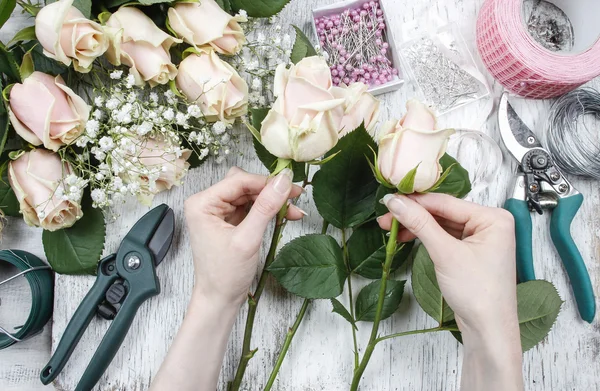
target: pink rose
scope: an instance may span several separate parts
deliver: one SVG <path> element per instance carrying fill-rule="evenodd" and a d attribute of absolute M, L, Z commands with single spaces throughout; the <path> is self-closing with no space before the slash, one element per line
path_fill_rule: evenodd
<path fill-rule="evenodd" d="M 197 48 L 205 46 L 211 47 L 219 53 L 227 55 L 233 55 L 239 52 L 246 41 L 244 33 L 238 22 L 245 22 L 247 18 L 240 16 L 233 16 L 222 10 L 220 6 L 213 0 L 203 0 L 199 2 L 182 2 L 176 3 L 174 7 L 170 8 L 168 12 L 168 19 L 171 29 L 186 42 Z"/>
<path fill-rule="evenodd" d="M 89 20 L 76 8 L 72 6 L 73 0 L 59 0 L 42 8 L 35 18 L 35 35 L 42 45 L 47 56 L 70 66 L 72 61 L 76 71 L 85 73 L 90 71 L 93 61 L 107 50 L 109 42 L 102 27 L 97 23 Z"/>
<path fill-rule="evenodd" d="M 332 91 L 332 81 L 329 67 L 322 57 L 313 56 L 305 58 L 288 69 L 281 63 L 276 70 L 274 86 L 274 93 L 277 98 L 272 108 L 262 123 L 261 132 L 261 142 L 270 153 L 280 158 L 293 160 L 301 162 L 310 161 L 322 156 L 337 144 L 344 114 L 344 107 L 345 99 L 337 99 Z"/>
<path fill-rule="evenodd" d="M 187 161 L 191 155 L 191 151 L 186 149 L 177 152 L 169 149 L 166 143 L 160 140 L 152 139 L 146 139 L 138 154 L 140 163 L 149 169 L 156 168 L 160 168 L 160 172 L 155 181 L 155 187 L 151 187 L 149 191 L 155 194 L 165 190 L 169 190 L 175 185 L 180 185 L 189 168 L 190 164 Z"/>
<path fill-rule="evenodd" d="M 372 132 L 378 120 L 380 109 L 380 101 L 367 91 L 369 87 L 363 83 L 354 83 L 346 87 L 333 87 L 332 91 L 335 97 L 345 99 L 344 107 L 344 116 L 342 120 L 340 137 L 356 129 L 364 122 L 365 127 L 368 132 Z"/>
<path fill-rule="evenodd" d="M 10 184 L 20 204 L 20 209 L 25 221 L 28 225 L 41 227 L 46 230 L 53 231 L 71 226 L 83 215 L 80 204 L 82 200 L 64 200 L 55 195 L 59 186 L 64 187 L 63 182 L 66 177 L 72 173 L 71 165 L 62 161 L 57 154 L 43 149 L 37 149 L 23 154 L 17 159 L 9 163 L 8 176 Z"/>
<path fill-rule="evenodd" d="M 84 130 L 85 124 L 89 117 L 89 106 L 66 85 L 60 76 L 53 76 L 36 71 L 24 80 L 22 84 L 15 84 L 10 91 L 9 117 L 16 132 L 28 142 L 36 146 L 42 145 L 56 152 L 61 146 L 73 143 L 81 134 Z"/>
<path fill-rule="evenodd" d="M 379 171 L 385 180 L 394 186 L 398 186 L 404 177 L 413 169 L 418 166 L 414 184 L 413 192 L 424 192 L 431 188 L 439 179 L 442 171 L 439 161 L 446 151 L 449 136 L 454 133 L 454 129 L 436 130 L 436 118 L 429 108 L 417 100 L 411 100 L 406 103 L 407 113 L 400 121 L 391 121 L 385 124 L 380 131 L 378 162 Z"/>
<path fill-rule="evenodd" d="M 220 59 L 218 55 L 211 49 L 200 49 L 198 53 L 189 55 L 180 63 L 178 75 L 176 79 L 177 86 L 190 102 L 198 104 L 206 120 L 210 122 L 221 121 L 232 123 L 236 118 L 246 114 L 248 107 L 248 87 L 245 81 L 232 66 Z"/>
<path fill-rule="evenodd" d="M 161 84 L 166 84 L 177 76 L 177 67 L 172 63 L 169 51 L 171 46 L 182 41 L 169 35 L 157 27 L 152 20 L 141 11 L 134 7 L 124 6 L 111 15 L 106 24 L 110 37 L 111 45 L 105 55 L 112 64 L 117 66 L 124 64 L 130 67 L 130 72 L 135 78 L 138 85 L 148 82 L 151 87 Z"/>

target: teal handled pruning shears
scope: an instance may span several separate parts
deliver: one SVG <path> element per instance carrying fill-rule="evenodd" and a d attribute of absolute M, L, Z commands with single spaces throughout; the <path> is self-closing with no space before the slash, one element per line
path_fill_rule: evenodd
<path fill-rule="evenodd" d="M 591 323 L 595 315 L 595 299 L 592 284 L 582 256 L 572 238 L 570 230 L 571 224 L 583 201 L 583 195 L 576 190 L 560 171 L 549 152 L 543 148 L 535 134 L 522 122 L 508 101 L 508 94 L 504 93 L 501 98 L 498 115 L 500 132 L 505 146 L 519 163 L 519 167 L 513 193 L 505 204 L 505 208 L 515 217 L 517 254 L 517 274 L 520 282 L 535 280 L 532 249 L 532 224 L 530 209 L 542 214 L 544 209 L 553 209 L 550 227 L 551 238 L 561 258 L 570 280 L 581 318 Z"/>
<path fill-rule="evenodd" d="M 160 293 L 159 281 L 156 275 L 156 268 L 164 258 L 172 242 L 175 224 L 173 210 L 163 203 L 144 215 L 133 227 L 122 241 L 116 254 L 111 254 L 100 261 L 98 268 L 96 281 L 76 311 L 64 332 L 63 336 L 48 364 L 43 368 L 40 377 L 43 384 L 47 384 L 54 380 L 62 370 L 92 319 L 96 314 L 112 322 L 84 373 L 76 389 L 78 391 L 89 391 L 94 387 L 114 357 L 124 339 L 141 304 L 147 299 Z"/>

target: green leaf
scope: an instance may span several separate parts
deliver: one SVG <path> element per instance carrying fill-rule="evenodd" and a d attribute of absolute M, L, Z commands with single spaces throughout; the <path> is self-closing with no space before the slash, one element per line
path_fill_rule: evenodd
<path fill-rule="evenodd" d="M 217 3 L 225 12 L 230 13 L 231 13 L 231 5 L 230 0 L 216 0 Z"/>
<path fill-rule="evenodd" d="M 290 292 L 304 298 L 314 299 L 323 298 L 335 298 L 342 293 L 345 280 L 347 276 L 347 272 L 343 259 L 342 251 L 335 239 L 330 236 L 313 234 L 300 237 L 293 240 L 284 246 L 268 269 L 284 288 Z"/>
<path fill-rule="evenodd" d="M 28 52 L 30 53 L 33 60 L 34 70 L 53 75 L 58 75 L 64 73 L 68 69 L 65 65 L 50 58 L 43 54 L 43 50 L 40 44 L 36 43 L 34 40 L 17 46 L 13 50 L 18 57 L 22 58 Z"/>
<path fill-rule="evenodd" d="M 443 298 L 440 290 L 435 272 L 434 265 L 425 247 L 422 244 L 418 249 L 415 255 L 412 271 L 412 283 L 413 293 L 417 301 L 423 310 L 441 325 L 447 322 L 454 320 L 454 313 Z"/>
<path fill-rule="evenodd" d="M 398 191 L 403 194 L 410 194 L 414 193 L 414 184 L 418 168 L 420 164 L 414 168 L 409 171 L 400 182 L 397 187 Z"/>
<path fill-rule="evenodd" d="M 8 161 L 4 161 L 4 163 L 0 167 L 1 178 L 0 181 L 0 209 L 7 216 L 11 216 L 16 217 L 20 216 L 20 207 L 19 202 L 11 187 L 9 183 L 8 176 Z M 2 160 L 5 160 L 6 154 L 2 155 Z"/>
<path fill-rule="evenodd" d="M 381 201 L 385 195 L 397 193 L 397 189 L 392 189 L 387 187 L 383 185 L 380 185 L 376 192 L 375 205 L 375 212 L 377 217 L 387 214 L 389 211 L 385 205 Z"/>
<path fill-rule="evenodd" d="M 293 46 L 291 56 L 290 58 L 293 63 L 296 64 L 301 60 L 306 57 L 315 56 L 317 53 L 315 49 L 312 45 L 310 41 L 304 33 L 297 26 L 293 26 L 296 32 L 296 37 L 295 42 Z"/>
<path fill-rule="evenodd" d="M 7 75 L 10 80 L 20 82 L 21 80 L 21 76 L 19 72 L 19 67 L 12 52 L 8 51 L 4 45 L 0 43 L 0 73 Z"/>
<path fill-rule="evenodd" d="M 16 6 L 16 0 L 0 0 L 0 27 L 2 27 L 10 17 L 13 11 Z"/>
<path fill-rule="evenodd" d="M 72 5 L 80 11 L 81 11 L 84 16 L 89 19 L 91 16 L 92 0 L 74 0 Z"/>
<path fill-rule="evenodd" d="M 344 307 L 344 305 L 334 298 L 330 299 L 330 300 L 333 307 L 332 312 L 336 313 L 340 315 L 346 320 L 350 323 L 351 323 L 354 328 L 357 329 L 355 322 L 348 310 Z"/>
<path fill-rule="evenodd" d="M 440 185 L 428 192 L 443 193 L 448 194 L 460 198 L 464 198 L 471 190 L 471 184 L 468 171 L 461 166 L 454 158 L 447 154 L 445 154 L 440 160 L 443 171 L 450 170 L 447 176 Z"/>
<path fill-rule="evenodd" d="M 524 352 L 534 347 L 546 337 L 554 324 L 560 311 L 563 302 L 560 297 L 556 289 L 550 282 L 540 280 L 518 284 L 517 289 L 517 300 L 521 339 L 522 348 Z"/>
<path fill-rule="evenodd" d="M 5 100 L 1 98 L 0 107 L 0 156 L 4 151 L 7 141 L 10 128 L 10 122 L 8 114 Z M 2 161 L 6 160 L 3 155 Z"/>
<path fill-rule="evenodd" d="M 377 303 L 381 286 L 381 280 L 373 282 L 366 286 L 360 291 L 356 300 L 356 310 L 355 312 L 357 321 L 374 321 L 377 307 Z M 391 316 L 398 308 L 402 299 L 406 281 L 387 280 L 386 289 L 381 320 L 385 319 Z"/>
<path fill-rule="evenodd" d="M 29 52 L 23 56 L 22 62 L 20 68 L 20 73 L 22 78 L 24 79 L 30 76 L 34 71 L 34 65 L 32 57 L 32 54 Z"/>
<path fill-rule="evenodd" d="M 32 41 L 36 40 L 35 30 L 35 26 L 28 26 L 30 27 L 26 27 L 15 34 L 15 36 L 11 39 L 7 45 L 8 46 L 10 46 L 16 43 L 21 42 L 28 41 Z"/>
<path fill-rule="evenodd" d="M 44 230 L 42 240 L 46 257 L 55 272 L 62 274 L 94 274 L 103 250 L 105 241 L 105 222 L 102 210 L 93 208 L 88 194 L 84 194 L 83 204 L 83 217 L 72 227 L 52 232 Z"/>
<path fill-rule="evenodd" d="M 276 169 L 278 159 L 273 155 L 253 136 L 253 145 L 258 158 L 271 173 Z M 252 125 L 256 130 L 260 131 L 262 122 L 268 113 L 269 108 L 254 108 L 250 110 Z M 304 163 L 292 162 L 292 168 L 294 175 L 293 182 L 303 182 L 306 178 L 306 164 Z"/>
<path fill-rule="evenodd" d="M 245 10 L 250 17 L 270 17 L 280 12 L 290 0 L 230 0 L 233 11 L 237 12 L 240 10 Z"/>
<path fill-rule="evenodd" d="M 332 161 L 322 166 L 312 179 L 314 201 L 321 216 L 335 227 L 342 228 L 351 228 L 363 222 L 373 214 L 375 208 L 374 204 L 378 184 L 370 168 L 366 156 L 372 156 L 370 148 L 376 149 L 374 141 L 362 125 L 361 127 L 341 138 L 338 143 L 326 156 L 340 152 Z"/>
<path fill-rule="evenodd" d="M 354 231 L 348 242 L 349 264 L 353 272 L 369 279 L 380 279 L 382 275 L 386 254 L 386 232 L 380 228 L 376 221 L 372 221 L 364 224 Z M 391 266 L 391 271 L 395 271 L 403 264 L 410 254 L 415 242 L 400 244 Z"/>

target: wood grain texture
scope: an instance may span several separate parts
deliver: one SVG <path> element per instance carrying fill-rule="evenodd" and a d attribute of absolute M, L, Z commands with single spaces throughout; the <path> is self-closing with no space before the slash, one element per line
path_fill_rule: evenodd
<path fill-rule="evenodd" d="M 173 248 L 158 270 L 163 293 L 142 306 L 122 347 L 97 387 L 98 390 L 145 390 L 158 369 L 183 318 L 193 284 L 193 269 L 187 233 L 183 226 L 183 201 L 189 196 L 208 187 L 224 176 L 228 165 L 238 165 L 251 172 L 266 172 L 254 156 L 249 137 L 244 137 L 240 145 L 242 156 L 234 157 L 223 166 L 208 164 L 191 172 L 183 186 L 156 198 L 154 205 L 165 202 L 174 208 L 179 227 Z M 566 274 L 550 241 L 548 216 L 534 216 L 534 251 L 537 275 L 554 283 L 565 303 L 557 322 L 548 339 L 525 355 L 524 373 L 528 390 L 597 390 L 600 367 L 600 323 L 598 316 L 591 326 L 579 319 Z M 274 389 L 287 391 L 348 390 L 352 371 L 352 341 L 349 326 L 342 318 L 332 313 L 329 301 L 316 301 L 311 304 L 283 365 Z M 362 383 L 362 390 L 458 390 L 463 350 L 449 333 L 408 337 L 384 342 L 377 347 Z M 0 353 L 0 389 L 36 390 L 45 388 L 36 383 L 38 372 L 49 356 L 49 345 L 56 346 L 69 319 L 93 282 L 93 278 L 58 276 L 56 280 L 55 311 L 51 337 L 48 331 L 35 339 Z M 262 390 L 285 335 L 301 304 L 301 300 L 286 293 L 271 279 L 259 307 L 252 346 L 259 349 L 248 367 L 244 389 L 250 391 Z M 383 0 L 397 43 L 401 42 L 404 26 L 429 23 L 427 15 L 436 14 L 443 20 L 459 22 L 470 48 L 474 53 L 474 21 L 482 0 Z M 596 293 L 600 295 L 600 193 L 597 182 L 573 179 L 574 184 L 587 198 L 573 225 L 573 235 L 586 261 Z M 58 390 L 73 390 L 109 323 L 97 318 L 85 334 L 67 366 L 55 384 Z M 381 334 L 431 327 L 435 324 L 419 307 L 412 295 L 406 294 L 400 310 L 381 325 Z M 27 228 L 21 221 L 10 219 L 2 247 L 24 248 L 43 256 L 39 231 Z M 119 220 L 109 226 L 105 253 L 114 252 L 120 240 L 147 208 L 130 203 L 117 209 Z M 488 189 L 474 197 L 475 201 L 491 206 L 502 206 L 516 166 L 506 154 L 500 174 Z M 220 379 L 219 391 L 233 376 L 240 352 L 246 312 L 243 308 L 232 332 Z M 294 0 L 282 13 L 282 20 L 299 26 L 310 35 L 310 11 L 313 7 L 329 4 L 336 0 Z M 321 222 L 312 203 L 310 191 L 298 203 L 311 214 L 301 223 L 290 223 L 283 236 L 283 244 L 296 236 L 320 231 Z M 536 133 L 542 134 L 549 105 L 548 101 L 520 101 L 515 107 Z M 382 119 L 398 117 L 404 112 L 403 102 L 414 95 L 414 87 L 406 84 L 400 91 L 383 95 Z M 441 124 L 468 128 L 481 110 L 476 103 L 441 118 Z M 499 143 L 501 139 L 493 116 L 483 130 Z M 365 347 L 371 325 L 362 322 L 359 326 L 360 346 Z M 495 96 L 499 97 L 500 87 L 490 79 Z M 402 268 L 396 278 L 404 278 L 409 274 Z M 357 279 L 355 293 L 366 282 Z M 472 151 L 473 160 L 480 159 L 476 151 Z M 600 88 L 600 80 L 589 84 Z M 198 355 L 203 354 L 202 346 L 198 346 Z M 10 36 L 3 31 L 2 40 Z M 347 305 L 346 295 L 340 300 Z"/>

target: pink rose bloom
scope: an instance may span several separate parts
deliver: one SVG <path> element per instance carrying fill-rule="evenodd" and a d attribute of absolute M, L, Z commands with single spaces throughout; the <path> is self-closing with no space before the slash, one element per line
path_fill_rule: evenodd
<path fill-rule="evenodd" d="M 80 204 L 82 200 L 74 201 L 63 200 L 55 195 L 56 190 L 66 176 L 72 174 L 71 166 L 67 163 L 62 161 L 57 154 L 43 149 L 37 149 L 23 154 L 17 159 L 9 163 L 8 176 L 10 184 L 20 204 L 20 209 L 25 221 L 28 225 L 40 227 L 49 231 L 70 227 L 83 215 Z"/>
<path fill-rule="evenodd" d="M 239 52 L 246 41 L 245 35 L 239 23 L 247 21 L 245 17 L 239 16 L 233 16 L 222 10 L 218 4 L 213 0 L 204 0 L 197 2 L 182 2 L 176 3 L 174 7 L 170 8 L 168 12 L 168 19 L 171 29 L 186 42 L 197 48 L 206 46 L 211 47 L 219 53 L 227 55 L 233 55 Z"/>
<path fill-rule="evenodd" d="M 419 101 L 411 100 L 406 103 L 407 113 L 400 121 L 390 121 L 385 124 L 380 131 L 378 162 L 378 168 L 384 179 L 394 186 L 398 185 L 411 170 L 418 166 L 414 184 L 413 192 L 424 192 L 431 188 L 438 180 L 442 172 L 442 168 L 439 162 L 440 158 L 445 154 L 449 137 L 454 133 L 454 129 L 436 130 L 436 118 L 429 108 Z"/>
<path fill-rule="evenodd" d="M 176 79 L 177 86 L 190 102 L 198 104 L 205 119 L 210 122 L 221 121 L 231 123 L 237 118 L 246 114 L 248 107 L 248 87 L 245 81 L 232 66 L 220 59 L 214 51 L 209 49 L 200 49 L 198 54 L 190 54 L 180 63 L 178 75 Z"/>
<path fill-rule="evenodd" d="M 106 52 L 109 44 L 108 39 L 101 25 L 88 19 L 76 8 L 72 6 L 73 0 L 59 0 L 42 8 L 35 18 L 35 30 L 36 36 L 44 49 L 44 54 L 68 66 L 73 62 L 74 69 L 79 72 L 85 73 L 90 71 L 94 60 Z"/>
<path fill-rule="evenodd" d="M 28 142 L 36 146 L 43 145 L 48 149 L 56 151 L 62 146 L 73 143 L 82 133 L 89 116 L 89 106 L 66 85 L 60 76 L 53 76 L 36 71 L 24 80 L 22 84 L 15 84 L 10 91 L 9 112 L 9 118 L 18 135 Z"/>
<path fill-rule="evenodd" d="M 138 85 L 148 82 L 151 87 L 161 84 L 166 84 L 177 76 L 177 67 L 172 63 L 169 51 L 171 46 L 175 43 L 181 43 L 182 41 L 169 35 L 157 27 L 151 19 L 141 11 L 134 7 L 122 6 L 119 10 L 112 14 L 106 24 L 107 31 L 110 35 L 110 46 L 106 54 L 109 61 L 116 66 L 123 64 L 130 67 L 130 72 L 135 78 Z"/>
<path fill-rule="evenodd" d="M 270 153 L 280 158 L 302 162 L 311 161 L 323 155 L 336 145 L 339 139 L 342 120 L 344 116 L 344 98 L 336 98 L 332 90 L 332 81 L 329 67 L 323 58 L 314 56 L 305 58 L 287 69 L 285 64 L 280 64 L 276 70 L 274 85 L 274 93 L 277 98 L 272 108 L 262 123 L 261 128 L 261 142 Z"/>
<path fill-rule="evenodd" d="M 363 83 L 354 83 L 346 87 L 333 87 L 332 91 L 335 97 L 345 99 L 344 106 L 344 116 L 341 123 L 341 129 L 340 138 L 359 127 L 363 122 L 367 131 L 371 133 L 378 121 L 380 110 L 380 101 L 367 91 L 369 87 Z"/>

